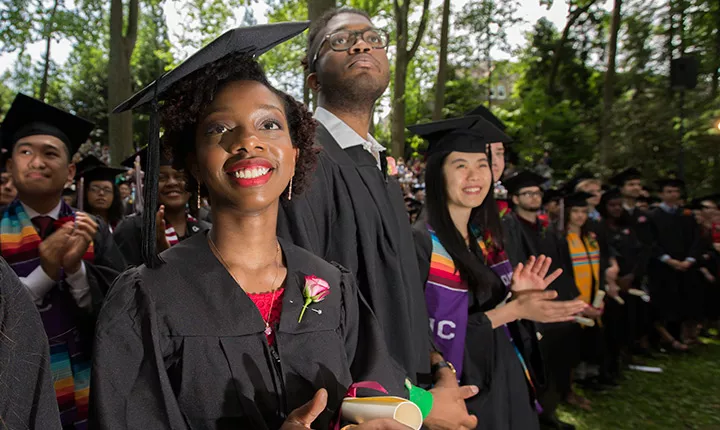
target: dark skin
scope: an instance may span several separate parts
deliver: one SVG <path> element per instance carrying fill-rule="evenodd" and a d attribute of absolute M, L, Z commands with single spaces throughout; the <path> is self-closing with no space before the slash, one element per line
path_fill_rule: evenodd
<path fill-rule="evenodd" d="M 20 139 L 15 145 L 7 167 L 18 190 L 18 198 L 25 204 L 39 213 L 50 213 L 60 202 L 64 185 L 75 177 L 75 166 L 70 161 L 68 151 L 64 143 L 54 136 L 44 135 L 35 135 Z M 69 275 L 75 273 L 81 268 L 82 258 L 97 231 L 97 223 L 86 214 L 77 211 L 75 223 L 68 222 L 40 243 L 39 250 L 41 266 L 48 276 L 57 281 L 60 277 L 60 269 L 64 268 Z"/>
<path fill-rule="evenodd" d="M 624 211 L 622 198 L 618 198 L 607 201 L 606 208 L 607 216 L 606 220 L 612 227 L 617 227 L 619 220 L 622 216 Z M 634 280 L 634 275 L 630 273 L 617 279 L 618 286 L 624 291 L 626 291 L 632 287 Z"/>
<path fill-rule="evenodd" d="M 235 81 L 227 84 L 219 91 L 198 122 L 195 135 L 196 151 L 191 161 L 193 175 L 206 186 L 213 201 L 214 223 L 209 238 L 217 249 L 216 257 L 225 263 L 231 275 L 246 293 L 256 293 L 274 291 L 282 285 L 287 275 L 287 269 L 281 255 L 277 252 L 279 245 L 276 234 L 276 226 L 280 199 L 294 174 L 298 150 L 293 146 L 282 100 L 263 84 L 253 81 Z M 282 428 L 286 430 L 309 429 L 313 422 L 326 408 L 327 392 L 321 388 L 311 401 L 291 413 Z M 231 173 L 238 163 L 247 161 L 268 163 L 272 166 L 269 180 L 261 185 L 245 186 L 238 183 Z M 361 429 L 379 429 L 398 430 L 407 428 L 392 420 L 374 420 L 357 427 Z M 244 243 L 240 248 L 236 243 Z"/>
<path fill-rule="evenodd" d="M 680 188 L 672 186 L 664 186 L 660 193 L 660 197 L 663 202 L 670 207 L 674 207 L 678 205 L 682 195 L 682 191 Z M 693 263 L 689 261 L 681 261 L 671 258 L 666 263 L 678 271 L 685 272 L 693 266 Z"/>
<path fill-rule="evenodd" d="M 166 221 L 172 225 L 179 237 L 185 236 L 187 229 L 187 220 L 185 209 L 191 195 L 186 189 L 186 177 L 184 171 L 178 171 L 169 166 L 160 166 L 158 190 L 158 197 L 161 205 L 156 216 L 156 239 L 159 252 L 168 249 L 170 245 L 165 235 L 167 225 Z"/>
<path fill-rule="evenodd" d="M 349 50 L 340 52 L 333 51 L 326 42 L 319 51 L 318 59 L 315 65 L 317 71 L 308 76 L 307 83 L 318 95 L 318 106 L 326 109 L 343 121 L 361 137 L 367 138 L 375 103 L 389 85 L 390 69 L 386 49 L 374 49 L 358 36 L 355 44 Z M 478 390 L 476 386 L 459 387 L 455 376 L 449 369 L 443 369 L 436 375 L 437 383 L 432 391 L 434 398 L 434 408 L 423 424 L 432 429 L 470 429 L 477 427 L 477 418 L 468 414 L 464 400 L 477 394 Z M 319 33 L 319 39 L 340 30 L 363 31 L 374 27 L 371 21 L 361 15 L 350 13 L 342 13 L 331 19 L 323 31 Z M 431 354 L 431 362 L 442 361 L 442 357 L 437 354 Z M 348 96 L 343 100 L 338 98 L 338 94 Z"/>
<path fill-rule="evenodd" d="M 356 85 L 366 87 L 368 91 L 382 94 L 389 84 L 390 67 L 386 49 L 374 49 L 359 37 L 356 43 L 348 51 L 342 52 L 333 51 L 326 42 L 319 52 L 319 56 L 316 65 L 317 73 L 311 73 L 307 79 L 307 83 L 318 95 L 318 106 L 325 108 L 342 120 L 363 138 L 367 138 L 370 123 L 375 100 L 363 100 L 363 103 L 354 103 L 350 106 L 338 106 L 324 90 L 325 82 L 336 81 L 354 82 Z M 336 16 L 330 21 L 325 29 L 319 36 L 323 36 L 341 30 L 360 31 L 372 28 L 372 23 L 366 18 L 360 15 L 349 13 L 344 13 Z"/>

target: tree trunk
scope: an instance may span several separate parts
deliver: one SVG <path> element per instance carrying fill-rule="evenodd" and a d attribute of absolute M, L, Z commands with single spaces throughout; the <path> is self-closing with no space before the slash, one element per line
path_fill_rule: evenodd
<path fill-rule="evenodd" d="M 715 41 L 714 64 L 712 80 L 711 87 L 711 94 L 712 100 L 716 99 L 718 95 L 718 88 L 720 84 L 720 0 L 716 0 L 715 21 L 716 25 L 715 32 Z"/>
<path fill-rule="evenodd" d="M 612 15 L 608 48 L 607 68 L 604 83 L 603 112 L 601 128 L 600 157 L 600 162 L 602 166 L 608 167 L 608 159 L 610 151 L 611 137 L 610 139 L 611 129 L 610 124 L 612 117 L 612 111 L 615 75 L 616 71 L 616 64 L 617 44 L 621 18 L 621 10 L 622 0 L 615 0 Z"/>
<path fill-rule="evenodd" d="M 50 62 L 51 58 L 50 56 L 52 37 L 54 30 L 54 21 L 58 6 L 60 0 L 55 0 L 53 6 L 52 10 L 45 29 L 46 35 L 46 48 L 44 58 L 44 69 L 38 98 L 44 102 L 46 99 L 48 85 Z"/>
<path fill-rule="evenodd" d="M 552 95 L 555 91 L 555 84 L 558 72 L 563 49 L 569 37 L 570 30 L 580 17 L 590 9 L 596 0 L 588 2 L 585 6 L 572 10 L 572 4 L 571 2 L 568 11 L 568 17 L 560 39 L 559 39 L 554 50 L 551 70 L 548 81 L 548 92 Z"/>
<path fill-rule="evenodd" d="M 447 76 L 447 57 L 449 32 L 450 0 L 444 0 L 441 29 L 440 48 L 440 52 L 437 79 L 435 88 L 434 103 L 434 108 L 432 118 L 435 122 L 443 118 L 442 112 L 444 107 L 445 88 Z"/>
<path fill-rule="evenodd" d="M 410 49 L 407 48 L 409 43 L 408 18 L 411 0 L 405 0 L 403 4 L 399 4 L 399 0 L 394 0 L 394 6 L 397 38 L 396 59 L 394 82 L 394 89 L 392 99 L 391 128 L 392 153 L 393 157 L 404 157 L 405 141 L 405 98 L 406 82 L 408 65 L 417 51 L 427 25 L 429 4 L 431 0 L 424 0 L 422 14 L 415 40 Z"/>
<path fill-rule="evenodd" d="M 307 4 L 308 6 L 308 19 L 312 23 L 327 11 L 336 7 L 336 0 L 308 0 Z M 310 107 L 312 97 L 310 88 L 307 84 L 307 71 L 305 71 L 303 85 L 303 101 L 306 106 Z M 310 62 L 312 59 L 308 59 Z"/>
<path fill-rule="evenodd" d="M 110 111 L 132 95 L 132 85 L 130 65 L 130 60 L 136 43 L 138 19 L 138 0 L 129 0 L 127 19 L 127 30 L 123 34 L 124 21 L 123 0 L 110 0 L 110 43 L 108 79 L 108 99 Z M 111 150 L 111 160 L 116 164 L 134 152 L 132 112 L 128 111 L 120 114 L 110 114 L 108 118 L 108 137 Z"/>

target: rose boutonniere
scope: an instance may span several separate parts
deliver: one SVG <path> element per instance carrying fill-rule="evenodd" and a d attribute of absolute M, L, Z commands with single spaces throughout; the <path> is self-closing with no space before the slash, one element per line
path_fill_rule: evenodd
<path fill-rule="evenodd" d="M 397 176 L 398 174 L 398 169 L 396 160 L 392 157 L 388 156 L 387 158 L 386 156 L 387 166 L 387 174 L 390 176 Z"/>
<path fill-rule="evenodd" d="M 304 305 L 298 320 L 298 324 L 301 321 L 308 306 L 312 303 L 317 303 L 323 301 L 330 292 L 330 286 L 326 281 L 313 275 L 305 276 L 305 285 L 303 289 Z"/>
<path fill-rule="evenodd" d="M 587 240 L 588 238 L 588 243 L 593 247 L 597 248 L 598 246 L 597 239 L 597 235 L 593 232 L 592 231 L 588 233 Z"/>

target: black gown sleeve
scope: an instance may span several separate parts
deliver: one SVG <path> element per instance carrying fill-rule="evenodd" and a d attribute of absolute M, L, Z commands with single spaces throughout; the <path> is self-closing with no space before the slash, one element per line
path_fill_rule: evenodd
<path fill-rule="evenodd" d="M 57 403 L 50 370 L 49 344 L 38 312 L 27 290 L 4 259 L 0 258 L 0 422 L 3 428 L 48 430 L 61 428 Z"/>
<path fill-rule="evenodd" d="M 337 266 L 342 271 L 341 288 L 343 293 L 342 312 L 342 320 L 346 351 L 352 377 L 354 382 L 377 381 L 392 395 L 407 397 L 407 393 L 404 387 L 405 370 L 391 357 L 387 348 L 381 328 L 370 307 L 358 289 L 353 275 L 344 268 Z M 367 395 L 379 395 L 375 391 Z"/>
<path fill-rule="evenodd" d="M 130 266 L 138 266 L 142 264 L 141 246 L 142 242 L 141 229 L 142 216 L 135 215 L 127 218 L 118 225 L 113 234 L 113 238 L 125 261 Z"/>
<path fill-rule="evenodd" d="M 118 278 L 108 294 L 98 320 L 94 348 L 91 379 L 89 427 L 95 429 L 159 429 L 187 429 L 186 424 L 176 400 L 165 368 L 157 317 L 152 298 L 143 287 L 140 278 L 140 269 L 131 269 Z"/>

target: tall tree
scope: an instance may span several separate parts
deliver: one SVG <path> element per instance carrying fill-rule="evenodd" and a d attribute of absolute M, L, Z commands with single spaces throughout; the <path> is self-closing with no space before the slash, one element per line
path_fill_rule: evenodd
<path fill-rule="evenodd" d="M 336 0 L 307 0 L 308 15 L 308 19 L 311 23 L 315 21 L 327 11 L 336 7 Z M 310 106 L 311 100 L 311 92 L 309 87 L 307 84 L 307 71 L 304 71 L 303 90 L 303 101 L 306 106 Z"/>
<path fill-rule="evenodd" d="M 467 37 L 475 53 L 474 60 L 475 64 L 484 64 L 483 68 L 487 75 L 487 101 L 491 102 L 493 91 L 493 71 L 494 67 L 491 54 L 495 51 L 510 53 L 512 49 L 508 39 L 507 30 L 524 21 L 516 14 L 521 6 L 517 0 L 473 0 L 465 5 L 459 20 L 460 27 L 469 32 Z"/>
<path fill-rule="evenodd" d="M 611 19 L 610 32 L 610 36 L 607 51 L 607 67 L 605 77 L 603 92 L 603 108 L 601 128 L 600 153 L 600 162 L 603 166 L 607 166 L 610 149 L 611 131 L 610 123 L 612 119 L 612 110 L 616 69 L 616 60 L 618 40 L 618 34 L 620 29 L 622 0 L 614 0 L 614 6 Z"/>
<path fill-rule="evenodd" d="M 127 8 L 122 0 L 110 0 L 110 40 L 108 82 L 108 101 L 110 110 L 131 96 L 133 91 L 130 63 L 137 39 L 139 12 L 139 0 L 127 0 Z M 112 160 L 121 160 L 133 152 L 133 119 L 131 110 L 118 114 L 110 115 L 108 129 Z"/>
<path fill-rule="evenodd" d="M 393 5 L 395 19 L 397 43 L 396 48 L 395 70 L 392 103 L 391 134 L 393 156 L 399 157 L 404 156 L 405 146 L 405 109 L 406 103 L 405 94 L 408 65 L 415 55 L 419 47 L 427 25 L 430 0 L 423 0 L 421 19 L 413 43 L 409 44 L 410 32 L 409 16 L 412 0 L 394 0 Z"/>
<path fill-rule="evenodd" d="M 442 119 L 443 115 L 444 102 L 447 73 L 448 40 L 449 36 L 450 7 L 451 5 L 450 0 L 444 0 L 442 18 L 440 44 L 440 52 L 438 62 L 438 67 L 437 78 L 435 88 L 434 106 L 432 119 L 435 121 Z"/>
<path fill-rule="evenodd" d="M 54 0 L 50 15 L 45 24 L 45 41 L 46 45 L 43 59 L 44 63 L 44 66 L 42 78 L 39 95 L 39 100 L 45 101 L 47 91 L 50 68 L 51 57 L 50 56 L 55 24 L 55 18 L 59 4 L 59 0 Z"/>

